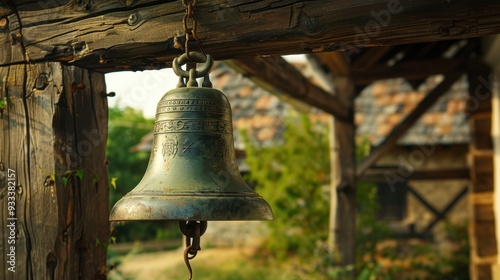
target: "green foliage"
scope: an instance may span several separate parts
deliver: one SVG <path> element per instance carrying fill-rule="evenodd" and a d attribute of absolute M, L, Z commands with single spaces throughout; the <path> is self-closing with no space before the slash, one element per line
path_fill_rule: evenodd
<path fill-rule="evenodd" d="M 436 275 L 440 280 L 444 276 L 467 275 L 468 248 L 466 231 L 452 227 L 447 228 L 450 238 L 461 244 L 458 251 L 449 258 L 444 258 L 430 245 L 411 248 L 411 254 L 404 255 L 395 248 L 381 248 L 381 242 L 391 238 L 392 233 L 387 224 L 378 220 L 376 216 L 379 206 L 377 202 L 377 188 L 375 184 L 367 182 L 358 182 L 356 192 L 356 224 L 357 260 L 355 266 L 349 267 L 334 266 L 339 260 L 335 253 L 328 250 L 325 242 L 328 231 L 329 201 L 328 188 L 329 172 L 328 133 L 325 127 L 315 126 L 304 115 L 300 119 L 294 118 L 286 121 L 287 128 L 284 134 L 284 141 L 268 147 L 260 147 L 252 144 L 249 138 L 245 138 L 248 165 L 252 171 L 248 179 L 257 183 L 257 191 L 270 203 L 276 219 L 268 224 L 270 236 L 261 252 L 277 259 L 295 263 L 294 276 L 298 279 L 336 279 L 355 269 L 357 274 L 356 279 L 361 280 L 382 279 L 386 280 L 400 279 L 402 270 L 425 271 L 424 275 Z M 360 160 L 369 154 L 370 145 L 367 139 L 359 139 L 356 146 L 357 159 Z M 380 261 L 381 257 L 387 260 L 383 266 Z M 410 261 L 413 259 L 425 260 L 425 262 Z M 401 263 L 406 265 L 403 270 Z M 392 266 L 386 263 L 393 262 Z"/>
<path fill-rule="evenodd" d="M 448 256 L 443 256 L 439 250 L 429 244 L 420 245 L 413 248 L 413 255 L 409 257 L 413 260 L 411 265 L 414 269 L 418 269 L 428 273 L 427 280 L 454 279 L 460 280 L 463 279 L 469 279 L 469 265 L 470 257 L 468 237 L 468 229 L 467 222 L 460 224 L 453 224 L 446 222 L 444 228 L 444 232 L 448 240 L 454 243 L 456 249 Z M 425 255 L 425 258 L 420 257 Z"/>
<path fill-rule="evenodd" d="M 250 261 L 242 261 L 238 262 L 228 263 L 215 266 L 205 263 L 200 263 L 193 267 L 193 279 L 206 280 L 282 280 L 299 280 L 296 278 L 290 278 L 291 276 L 276 267 L 264 267 L 257 263 Z M 183 264 L 178 266 L 173 272 L 170 269 L 166 275 L 169 275 L 163 279 L 176 280 L 186 280 L 188 274 L 185 266 Z"/>
<path fill-rule="evenodd" d="M 358 182 L 357 187 L 356 200 L 357 204 L 356 227 L 356 240 L 357 244 L 356 251 L 356 268 L 358 275 L 357 280 L 382 279 L 396 279 L 395 274 L 399 267 L 384 267 L 379 264 L 378 256 L 381 252 L 377 249 L 377 245 L 382 241 L 391 237 L 391 232 L 386 223 L 376 220 L 376 214 L 379 207 L 377 203 L 377 189 L 375 184 L 366 182 Z"/>
<path fill-rule="evenodd" d="M 356 186 L 356 203 L 357 207 L 356 218 L 356 243 L 357 241 L 356 254 L 357 258 L 356 263 L 356 268 L 358 275 L 357 280 L 370 279 L 376 276 L 383 276 L 383 279 L 394 279 L 394 270 L 385 268 L 378 264 L 377 255 L 377 245 L 382 241 L 391 237 L 391 232 L 386 223 L 377 220 L 376 215 L 379 208 L 377 201 L 377 189 L 376 184 L 369 182 L 358 182 Z M 356 157 L 359 162 L 370 153 L 370 144 L 367 138 L 359 138 L 356 144 Z"/>
<path fill-rule="evenodd" d="M 7 105 L 7 98 L 3 97 L 5 98 L 0 98 L 0 110 L 4 109 Z"/>
<path fill-rule="evenodd" d="M 110 180 L 110 208 L 122 197 L 130 191 L 139 183 L 143 176 L 148 164 L 150 153 L 149 151 L 132 152 L 130 149 L 139 143 L 142 137 L 151 132 L 154 126 L 154 120 L 145 118 L 142 111 L 128 107 L 124 109 L 116 107 L 109 109 L 109 133 L 107 147 L 108 172 Z M 170 222 L 156 222 L 141 221 L 139 222 L 130 222 L 117 226 L 115 235 L 117 241 L 122 242 L 153 239 L 158 236 L 156 231 L 160 231 L 171 230 L 178 233 L 177 225 Z M 166 236 L 166 234 L 161 234 L 160 236 Z M 174 236 L 174 233 L 167 236 Z M 180 236 L 179 232 L 176 236 Z"/>
<path fill-rule="evenodd" d="M 117 179 L 116 177 L 112 177 L 110 181 L 110 185 L 112 186 L 115 191 L 116 191 L 117 186 L 116 185 Z"/>
<path fill-rule="evenodd" d="M 258 147 L 250 143 L 250 139 L 246 137 L 246 147 L 247 161 L 252 171 L 248 179 L 257 183 L 258 187 L 257 191 L 268 201 L 274 211 L 274 221 L 268 224 L 271 238 L 266 243 L 265 250 L 271 254 L 281 259 L 291 255 L 297 255 L 301 257 L 311 256 L 315 249 L 317 240 L 325 240 L 327 236 L 329 208 L 328 196 L 326 192 L 328 188 L 329 164 L 328 145 L 328 139 L 325 127 L 314 126 L 305 115 L 298 119 L 290 119 L 286 122 L 287 128 L 283 136 L 284 142 L 268 147 Z"/>

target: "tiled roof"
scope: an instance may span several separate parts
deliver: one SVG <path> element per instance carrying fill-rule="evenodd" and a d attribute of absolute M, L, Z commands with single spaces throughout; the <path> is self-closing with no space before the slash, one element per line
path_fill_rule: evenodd
<path fill-rule="evenodd" d="M 213 87 L 222 90 L 227 97 L 231 105 L 234 130 L 234 140 L 236 149 L 243 149 L 243 140 L 240 134 L 242 130 L 247 131 L 256 142 L 262 145 L 265 145 L 280 139 L 284 128 L 283 121 L 287 104 L 279 100 L 280 99 L 257 86 L 251 81 L 223 64 L 219 63 L 212 73 Z"/>
<path fill-rule="evenodd" d="M 368 137 L 372 144 L 376 145 L 382 141 L 398 123 L 408 115 L 425 96 L 442 78 L 438 76 L 431 77 L 415 90 L 402 79 L 389 80 L 376 82 L 366 88 L 356 100 L 356 116 L 357 134 Z M 470 132 L 466 114 L 466 101 L 468 93 L 466 77 L 464 76 L 452 86 L 450 90 L 431 107 L 397 143 L 403 145 L 438 143 L 443 144 L 452 144 L 467 143 L 470 139 Z"/>
<path fill-rule="evenodd" d="M 358 136 L 367 136 L 372 145 L 377 145 L 390 133 L 394 126 L 404 119 L 431 90 L 442 80 L 441 76 L 428 77 L 416 90 L 403 79 L 398 79 L 379 81 L 367 86 L 356 99 L 356 107 L 355 120 Z M 256 140 L 264 144 L 273 139 L 279 139 L 284 128 L 282 120 L 285 113 L 285 104 L 273 95 L 263 90 L 241 75 L 221 64 L 214 71 L 214 87 L 222 90 L 227 96 L 233 108 L 233 121 L 236 133 L 242 129 L 249 130 Z M 468 93 L 466 77 L 464 76 L 452 86 L 450 90 L 433 105 L 399 141 L 399 145 L 440 144 L 453 144 L 468 143 L 470 139 L 470 134 L 466 113 L 466 101 Z M 325 123 L 330 116 L 315 110 L 311 118 Z M 237 148 L 242 148 L 241 141 L 239 135 L 235 135 L 235 144 Z"/>

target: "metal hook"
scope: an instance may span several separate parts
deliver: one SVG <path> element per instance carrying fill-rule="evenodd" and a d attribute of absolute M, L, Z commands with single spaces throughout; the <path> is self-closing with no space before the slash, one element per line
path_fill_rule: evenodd
<path fill-rule="evenodd" d="M 184 251 L 184 261 L 188 270 L 189 274 L 189 280 L 193 279 L 192 278 L 193 273 L 192 270 L 189 260 L 193 258 L 194 258 L 195 255 L 191 257 L 189 256 L 189 252 L 191 248 L 191 246 L 187 246 Z"/>
<path fill-rule="evenodd" d="M 193 279 L 192 278 L 192 269 L 189 260 L 194 259 L 196 256 L 198 251 L 201 250 L 200 243 L 200 237 L 203 235 L 207 228 L 207 221 L 180 221 L 179 226 L 181 231 L 186 237 L 186 247 L 184 251 L 184 261 L 189 272 L 189 280 Z"/>

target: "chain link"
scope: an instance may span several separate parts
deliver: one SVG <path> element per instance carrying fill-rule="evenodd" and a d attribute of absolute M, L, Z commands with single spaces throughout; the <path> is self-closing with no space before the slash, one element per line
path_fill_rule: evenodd
<path fill-rule="evenodd" d="M 187 9 L 182 21 L 183 23 L 183 27 L 185 34 L 185 44 L 184 49 L 186 54 L 189 61 L 191 60 L 189 53 L 190 52 L 189 47 L 189 43 L 191 39 L 195 40 L 201 52 L 205 55 L 205 53 L 196 33 L 197 28 L 197 24 L 196 20 L 194 16 L 194 8 L 197 4 L 199 0 L 194 0 L 190 1 L 186 0 L 182 0 L 182 4 Z"/>

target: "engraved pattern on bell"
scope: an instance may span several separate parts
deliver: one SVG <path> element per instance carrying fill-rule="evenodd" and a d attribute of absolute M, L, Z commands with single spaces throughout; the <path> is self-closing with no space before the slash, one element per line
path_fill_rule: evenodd
<path fill-rule="evenodd" d="M 188 221 L 215 220 L 273 220 L 272 211 L 268 203 L 247 185 L 241 176 L 237 165 L 233 142 L 233 133 L 230 103 L 221 91 L 206 87 L 190 87 L 188 82 L 188 87 L 176 88 L 166 93 L 158 104 L 155 124 L 152 154 L 145 175 L 139 184 L 116 204 L 111 211 L 110 220 L 114 221 L 133 220 L 184 220 Z M 187 72 L 179 70 L 178 60 L 174 60 L 173 67 L 180 75 L 180 80 L 184 79 Z M 185 63 L 187 58 L 181 56 L 179 60 Z M 198 74 L 207 78 L 208 72 Z M 211 60 L 207 54 L 207 60 Z M 209 69 L 211 65 L 204 68 Z"/>
<path fill-rule="evenodd" d="M 163 141 L 162 153 L 164 157 L 172 156 L 176 156 L 175 155 L 177 152 L 178 146 L 177 148 L 178 142 L 176 137 L 173 138 L 166 138 L 164 142 Z"/>

